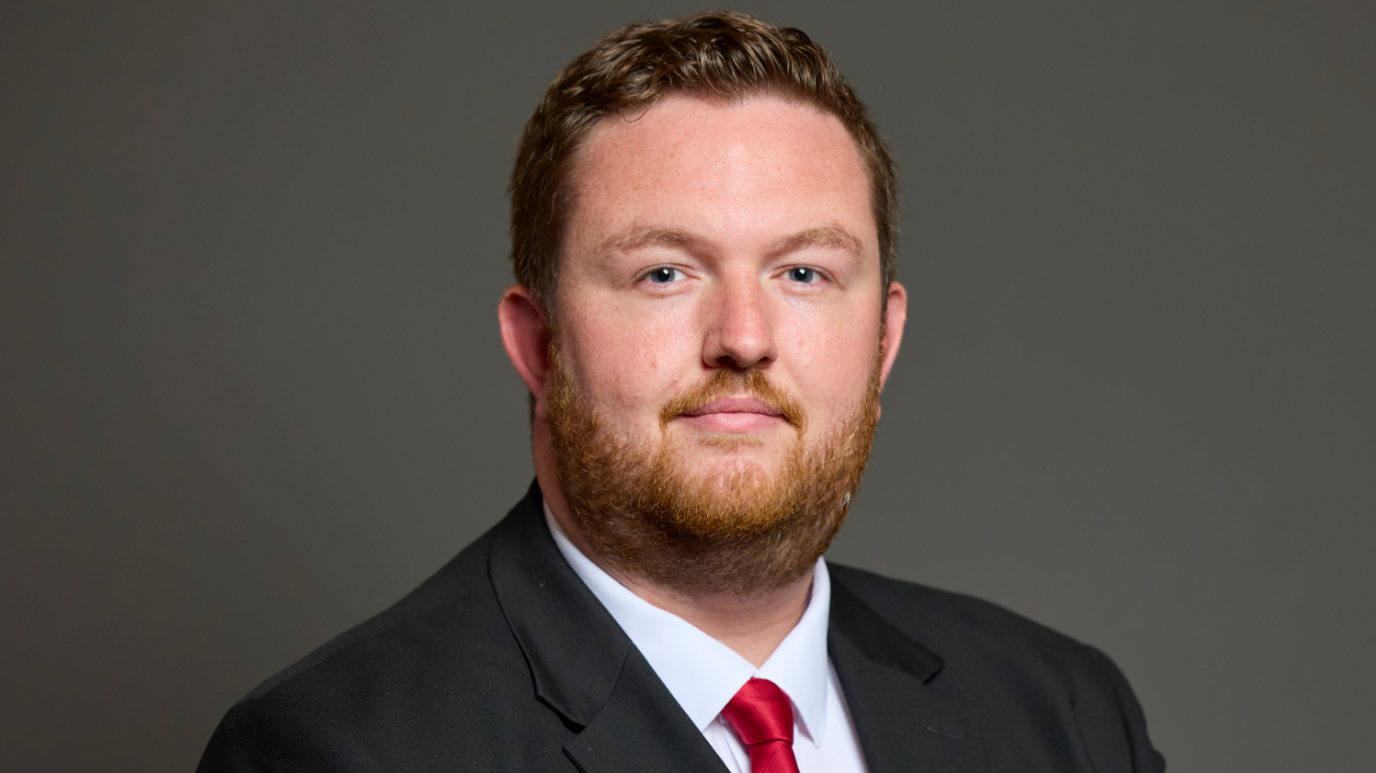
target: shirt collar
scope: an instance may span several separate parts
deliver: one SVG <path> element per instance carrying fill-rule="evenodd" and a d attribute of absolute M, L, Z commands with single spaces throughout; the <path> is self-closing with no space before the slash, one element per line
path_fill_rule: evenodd
<path fill-rule="evenodd" d="M 790 696 L 803 729 L 815 746 L 821 744 L 825 728 L 828 670 L 827 637 L 830 596 L 829 574 L 821 557 L 815 565 L 808 603 L 799 622 L 758 670 L 736 652 L 679 617 L 645 601 L 598 567 L 567 538 L 545 505 L 545 519 L 555 543 L 565 560 L 616 620 L 699 730 L 704 731 L 742 686 L 752 677 L 771 680 Z"/>

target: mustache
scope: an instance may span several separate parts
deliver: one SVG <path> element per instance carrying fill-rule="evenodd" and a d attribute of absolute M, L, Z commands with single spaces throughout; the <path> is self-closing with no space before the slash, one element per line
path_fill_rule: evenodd
<path fill-rule="evenodd" d="M 805 415 L 798 403 L 769 381 L 762 371 L 754 369 L 742 374 L 727 369 L 717 370 L 711 378 L 691 391 L 666 403 L 660 413 L 661 426 L 666 425 L 676 417 L 698 409 L 715 400 L 727 397 L 736 397 L 746 394 L 766 404 L 792 425 L 801 433 L 805 426 Z"/>

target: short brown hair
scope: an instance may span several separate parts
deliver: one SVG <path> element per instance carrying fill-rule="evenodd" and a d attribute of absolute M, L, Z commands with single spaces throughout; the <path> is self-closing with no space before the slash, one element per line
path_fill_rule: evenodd
<path fill-rule="evenodd" d="M 537 302 L 551 312 L 557 281 L 557 260 L 572 199 L 570 165 L 582 140 L 604 115 L 647 108 L 661 97 L 677 93 L 732 101 L 762 93 L 805 102 L 840 119 L 855 141 L 870 176 L 873 215 L 877 226 L 883 288 L 895 278 L 897 259 L 897 183 L 893 163 L 864 106 L 828 58 L 824 50 L 797 28 L 777 28 L 746 14 L 720 12 L 655 23 L 630 24 L 610 34 L 563 69 L 551 85 L 524 130 L 510 182 L 512 255 L 516 280 L 530 288 Z"/>

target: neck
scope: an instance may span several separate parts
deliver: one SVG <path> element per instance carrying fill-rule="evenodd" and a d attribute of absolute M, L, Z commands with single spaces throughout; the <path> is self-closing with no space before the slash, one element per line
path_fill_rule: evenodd
<path fill-rule="evenodd" d="M 581 552 L 622 585 L 650 604 L 676 615 L 731 648 L 754 666 L 761 667 L 801 618 L 807 606 L 813 574 L 809 572 L 795 582 L 770 592 L 745 595 L 697 595 L 687 594 L 624 571 L 595 551 L 564 510 L 562 514 L 551 505 L 551 512 L 567 537 Z"/>
<path fill-rule="evenodd" d="M 729 647 L 757 668 L 763 664 L 800 620 L 808 603 L 813 573 L 808 572 L 795 581 L 775 590 L 747 595 L 700 595 L 688 594 L 624 571 L 596 550 L 572 518 L 552 468 L 544 469 L 537 452 L 537 475 L 545 502 L 562 532 L 588 559 L 636 595 L 652 605 L 676 615 Z"/>
<path fill-rule="evenodd" d="M 807 606 L 812 579 L 811 572 L 789 586 L 767 593 L 748 596 L 688 596 L 616 572 L 598 557 L 590 556 L 601 567 L 638 596 L 655 606 L 673 613 L 729 647 L 757 668 L 763 664 L 800 620 Z"/>

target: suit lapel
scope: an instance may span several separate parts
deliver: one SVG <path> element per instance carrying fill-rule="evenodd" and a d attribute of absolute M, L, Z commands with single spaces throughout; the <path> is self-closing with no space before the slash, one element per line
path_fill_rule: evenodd
<path fill-rule="evenodd" d="M 631 647 L 616 685 L 605 705 L 577 737 L 564 746 L 564 750 L 584 773 L 608 773 L 615 771 L 726 771 L 722 761 L 680 707 L 638 650 Z"/>
<path fill-rule="evenodd" d="M 833 573 L 828 646 L 870 773 L 899 773 L 909 771 L 928 773 L 972 773 L 988 769 L 976 715 L 969 709 L 941 696 L 931 685 L 944 665 L 941 658 L 891 625 L 839 582 Z"/>
<path fill-rule="evenodd" d="M 527 496 L 494 531 L 488 562 L 489 577 L 506 620 L 531 669 L 535 697 L 561 715 L 578 733 L 563 750 L 586 773 L 632 770 L 725 770 L 721 761 L 617 623 L 563 559 L 547 530 L 538 486 L 533 484 Z"/>
<path fill-rule="evenodd" d="M 724 765 L 617 623 L 565 562 L 546 529 L 539 490 L 534 484 L 527 496 L 494 531 L 488 562 L 489 577 L 508 624 L 530 666 L 535 697 L 561 715 L 575 733 L 563 749 L 584 773 L 636 770 L 725 771 Z M 902 633 L 841 584 L 833 572 L 828 646 L 870 773 L 968 773 L 987 769 L 977 718 L 971 710 L 931 687 L 943 665 L 940 657 Z"/>

